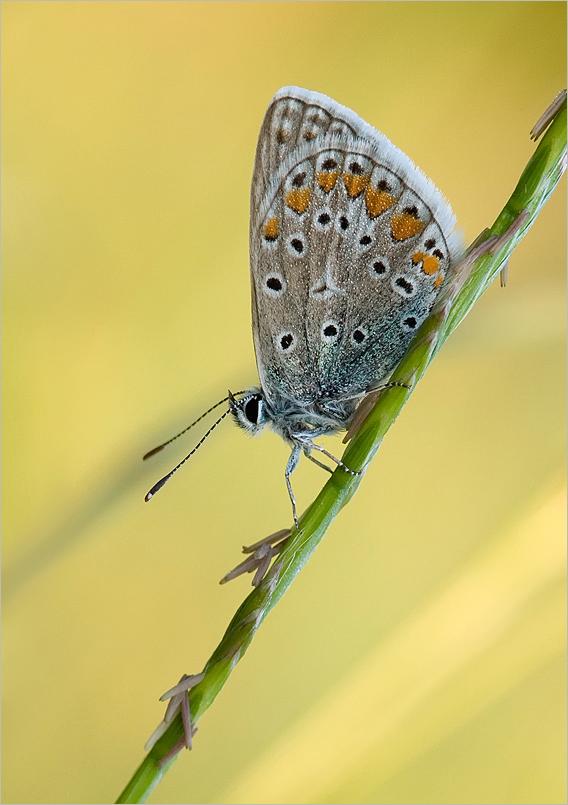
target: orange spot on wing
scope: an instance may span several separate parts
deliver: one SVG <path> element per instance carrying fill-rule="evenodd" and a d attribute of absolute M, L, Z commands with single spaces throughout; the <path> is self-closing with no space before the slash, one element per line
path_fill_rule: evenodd
<path fill-rule="evenodd" d="M 266 224 L 264 228 L 264 236 L 267 240 L 272 241 L 277 239 L 279 228 L 279 221 L 277 217 L 272 217 Z"/>
<path fill-rule="evenodd" d="M 439 259 L 435 256 L 429 255 L 422 252 L 417 252 L 412 256 L 412 260 L 415 265 L 422 261 L 422 271 L 428 275 L 433 275 L 439 270 Z"/>
<path fill-rule="evenodd" d="M 424 223 L 419 219 L 408 213 L 401 213 L 403 214 L 393 215 L 391 222 L 391 231 L 395 240 L 399 241 L 403 241 L 421 232 L 424 227 Z"/>
<path fill-rule="evenodd" d="M 366 205 L 368 214 L 373 219 L 389 208 L 395 203 L 395 199 L 392 195 L 385 191 L 376 189 L 370 186 L 366 190 Z"/>
<path fill-rule="evenodd" d="M 311 192 L 309 188 L 302 188 L 300 189 L 294 189 L 287 192 L 286 199 L 286 205 L 300 215 L 305 212 L 309 205 L 311 197 Z"/>
<path fill-rule="evenodd" d="M 424 258 L 422 268 L 423 272 L 428 275 L 432 275 L 438 271 L 439 267 L 439 261 L 437 257 L 428 255 Z"/>
<path fill-rule="evenodd" d="M 349 196 L 354 198 L 360 194 L 364 190 L 368 183 L 369 179 L 369 175 L 357 175 L 345 172 L 343 175 L 343 180 Z"/>
<path fill-rule="evenodd" d="M 319 185 L 325 193 L 329 193 L 334 187 L 336 182 L 339 175 L 339 171 L 325 171 L 317 174 L 317 180 Z"/>
<path fill-rule="evenodd" d="M 434 282 L 434 288 L 439 288 L 443 282 L 444 277 L 442 272 L 440 272 L 438 276 L 436 278 Z"/>

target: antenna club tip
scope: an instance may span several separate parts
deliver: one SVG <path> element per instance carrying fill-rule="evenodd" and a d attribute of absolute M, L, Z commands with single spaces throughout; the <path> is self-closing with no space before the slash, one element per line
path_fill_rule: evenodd
<path fill-rule="evenodd" d="M 151 450 L 144 455 L 142 460 L 144 461 L 161 451 L 165 445 L 161 445 Z"/>
<path fill-rule="evenodd" d="M 164 485 L 169 479 L 172 476 L 173 472 L 165 476 L 161 479 L 149 490 L 145 497 L 146 502 L 150 500 Z"/>

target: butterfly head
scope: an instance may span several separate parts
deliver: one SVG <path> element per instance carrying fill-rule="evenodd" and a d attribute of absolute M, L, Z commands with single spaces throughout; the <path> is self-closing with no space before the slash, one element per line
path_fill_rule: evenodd
<path fill-rule="evenodd" d="M 231 413 L 236 424 L 253 436 L 259 435 L 271 419 L 266 400 L 259 388 L 253 388 L 246 392 L 242 398 L 238 400 L 229 392 L 229 404 Z"/>

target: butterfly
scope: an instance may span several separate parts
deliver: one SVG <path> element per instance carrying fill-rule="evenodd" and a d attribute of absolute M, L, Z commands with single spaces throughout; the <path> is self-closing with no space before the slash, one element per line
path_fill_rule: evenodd
<path fill-rule="evenodd" d="M 388 379 L 449 280 L 461 250 L 461 238 L 454 232 L 455 218 L 447 201 L 433 184 L 403 152 L 351 110 L 320 93 L 292 86 L 281 88 L 269 103 L 258 138 L 251 188 L 250 243 L 252 327 L 260 385 L 226 397 L 208 411 L 228 401 L 228 408 L 188 456 L 149 491 L 148 500 L 195 451 L 229 412 L 238 426 L 255 436 L 268 425 L 292 447 L 284 475 L 296 525 L 298 520 L 290 477 L 303 455 L 329 472 L 333 470 L 312 454 L 321 453 L 350 474 L 355 472 L 313 440 L 347 429 L 360 402 L 371 392 L 388 385 Z M 154 454 L 173 439 L 146 455 Z"/>

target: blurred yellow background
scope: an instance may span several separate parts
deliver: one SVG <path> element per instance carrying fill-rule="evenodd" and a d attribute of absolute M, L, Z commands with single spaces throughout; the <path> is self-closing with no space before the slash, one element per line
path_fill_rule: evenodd
<path fill-rule="evenodd" d="M 249 314 L 248 223 L 249 186 L 258 131 L 269 100 L 280 85 L 295 84 L 326 93 L 384 132 L 430 176 L 450 200 L 468 241 L 493 222 L 533 151 L 528 131 L 565 82 L 565 2 L 232 2 L 3 2 L 2 9 L 3 170 L 3 466 L 4 470 L 3 801 L 17 803 L 113 802 L 143 756 L 143 744 L 164 713 L 156 698 L 183 674 L 200 671 L 249 588 L 249 577 L 219 588 L 218 579 L 240 560 L 240 547 L 291 522 L 283 475 L 288 449 L 274 434 L 252 441 L 228 422 L 150 504 L 142 502 L 146 489 L 189 450 L 202 430 L 144 467 L 139 457 L 227 393 L 257 381 Z M 564 179 L 512 259 L 506 291 L 494 284 L 443 348 L 385 442 L 356 496 L 259 633 L 219 698 L 201 721 L 192 755 L 184 752 L 152 795 L 150 802 L 553 803 L 565 801 L 565 571 L 564 552 L 566 203 Z M 327 478 L 306 461 L 293 478 L 301 511 Z"/>

